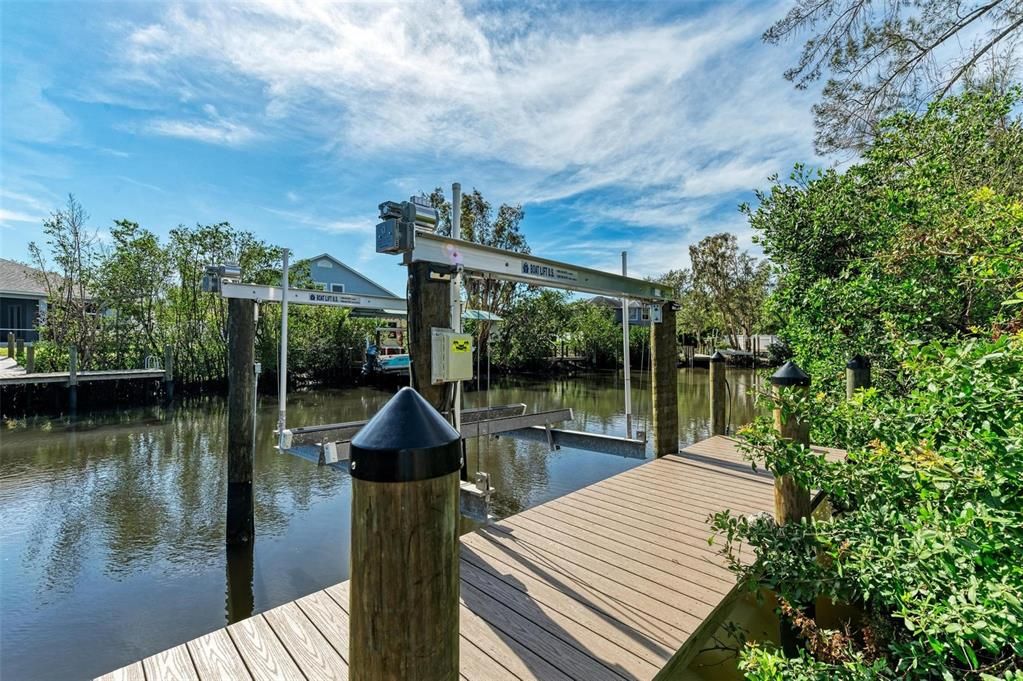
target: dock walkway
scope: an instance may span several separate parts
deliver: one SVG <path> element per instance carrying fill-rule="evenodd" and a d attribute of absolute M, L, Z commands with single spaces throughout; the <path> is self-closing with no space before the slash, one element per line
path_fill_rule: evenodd
<path fill-rule="evenodd" d="M 773 511 L 773 482 L 769 473 L 754 472 L 729 438 L 717 436 L 491 525 L 461 538 L 460 678 L 470 681 L 507 679 L 586 680 L 649 679 L 683 669 L 737 592 L 735 579 L 709 541 L 708 515 L 726 509 L 745 515 Z M 348 582 L 343 582 L 157 654 L 101 677 L 105 680 L 216 679 L 348 679 Z"/>
<path fill-rule="evenodd" d="M 76 377 L 79 384 L 88 382 L 116 380 L 133 380 L 162 379 L 166 375 L 163 369 L 128 369 L 126 370 L 83 371 L 77 372 Z M 66 385 L 70 383 L 71 372 L 55 372 L 25 373 L 23 369 L 21 372 L 11 371 L 0 374 L 0 387 L 12 385 L 55 383 Z"/>

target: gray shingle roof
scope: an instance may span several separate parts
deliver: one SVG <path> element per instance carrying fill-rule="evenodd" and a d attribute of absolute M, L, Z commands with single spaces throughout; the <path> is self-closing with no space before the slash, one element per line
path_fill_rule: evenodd
<path fill-rule="evenodd" d="M 42 279 L 42 271 L 11 260 L 0 258 L 0 293 L 27 295 L 43 298 L 48 295 Z"/>

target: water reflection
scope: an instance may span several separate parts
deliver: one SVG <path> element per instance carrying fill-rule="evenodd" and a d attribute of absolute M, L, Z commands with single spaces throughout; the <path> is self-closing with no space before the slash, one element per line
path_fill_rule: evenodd
<path fill-rule="evenodd" d="M 257 542 L 240 555 L 224 551 L 224 511 L 226 503 L 226 405 L 221 398 L 184 401 L 173 410 L 151 407 L 80 416 L 76 422 L 44 419 L 20 423 L 3 431 L 0 464 L 0 543 L 3 559 L 1 578 L 0 676 L 4 679 L 86 679 L 346 578 L 349 563 L 350 481 L 347 475 L 274 451 L 275 399 L 261 399 L 257 416 L 254 490 Z M 640 461 L 574 450 L 547 451 L 545 445 L 503 438 L 469 443 L 469 471 L 489 471 L 495 489 L 495 511 L 501 518 L 637 465 Z M 531 411 L 573 407 L 576 421 L 565 426 L 604 434 L 625 434 L 621 377 L 609 374 L 568 379 L 503 381 L 488 392 L 467 392 L 467 407 L 524 402 Z M 288 418 L 292 426 L 362 419 L 372 414 L 391 396 L 388 391 L 362 388 L 298 393 L 289 401 Z M 681 442 L 688 443 L 707 436 L 707 371 L 685 370 L 679 372 Z M 732 423 L 748 421 L 753 409 L 744 391 L 753 383 L 750 372 L 730 372 Z M 649 377 L 640 374 L 633 378 L 636 429 L 649 430 Z"/>
<path fill-rule="evenodd" d="M 254 556 L 253 545 L 251 542 L 241 546 L 231 546 L 226 548 L 226 616 L 227 624 L 232 624 L 250 617 L 253 613 L 255 604 L 254 595 Z"/>

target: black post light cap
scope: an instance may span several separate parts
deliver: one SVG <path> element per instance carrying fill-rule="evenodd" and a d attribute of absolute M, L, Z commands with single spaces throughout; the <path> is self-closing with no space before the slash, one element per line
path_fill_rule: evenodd
<path fill-rule="evenodd" d="M 810 377 L 797 365 L 793 361 L 788 361 L 771 376 L 771 384 L 777 386 L 809 386 L 811 381 Z"/>
<path fill-rule="evenodd" d="M 725 356 L 719 351 L 715 351 L 713 355 L 709 359 L 710 362 L 716 362 L 714 363 L 723 362 L 726 360 Z"/>
<path fill-rule="evenodd" d="M 870 363 L 868 359 L 861 355 L 857 354 L 847 363 L 846 368 L 854 370 L 868 369 L 870 367 Z"/>
<path fill-rule="evenodd" d="M 426 480 L 457 472 L 461 466 L 461 435 L 420 394 L 410 387 L 404 387 L 358 432 L 351 442 L 349 471 L 354 479 L 376 482 L 409 482 Z"/>

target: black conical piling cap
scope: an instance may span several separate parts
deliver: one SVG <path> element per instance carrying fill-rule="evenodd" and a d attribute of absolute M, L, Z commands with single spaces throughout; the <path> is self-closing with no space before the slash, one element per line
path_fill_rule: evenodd
<path fill-rule="evenodd" d="M 771 381 L 772 385 L 781 386 L 809 386 L 811 379 L 798 365 L 791 361 L 788 361 L 771 376 Z"/>
<path fill-rule="evenodd" d="M 856 370 L 868 369 L 870 366 L 869 360 L 861 355 L 857 354 L 847 363 L 846 367 L 847 369 Z"/>
<path fill-rule="evenodd" d="M 709 359 L 710 362 L 724 362 L 726 359 L 724 355 L 719 351 L 715 351 L 713 355 Z"/>
<path fill-rule="evenodd" d="M 350 453 L 350 471 L 353 478 L 376 482 L 410 482 L 430 479 L 455 472 L 460 469 L 461 457 L 460 435 L 426 400 L 410 387 L 404 387 L 352 438 Z"/>

